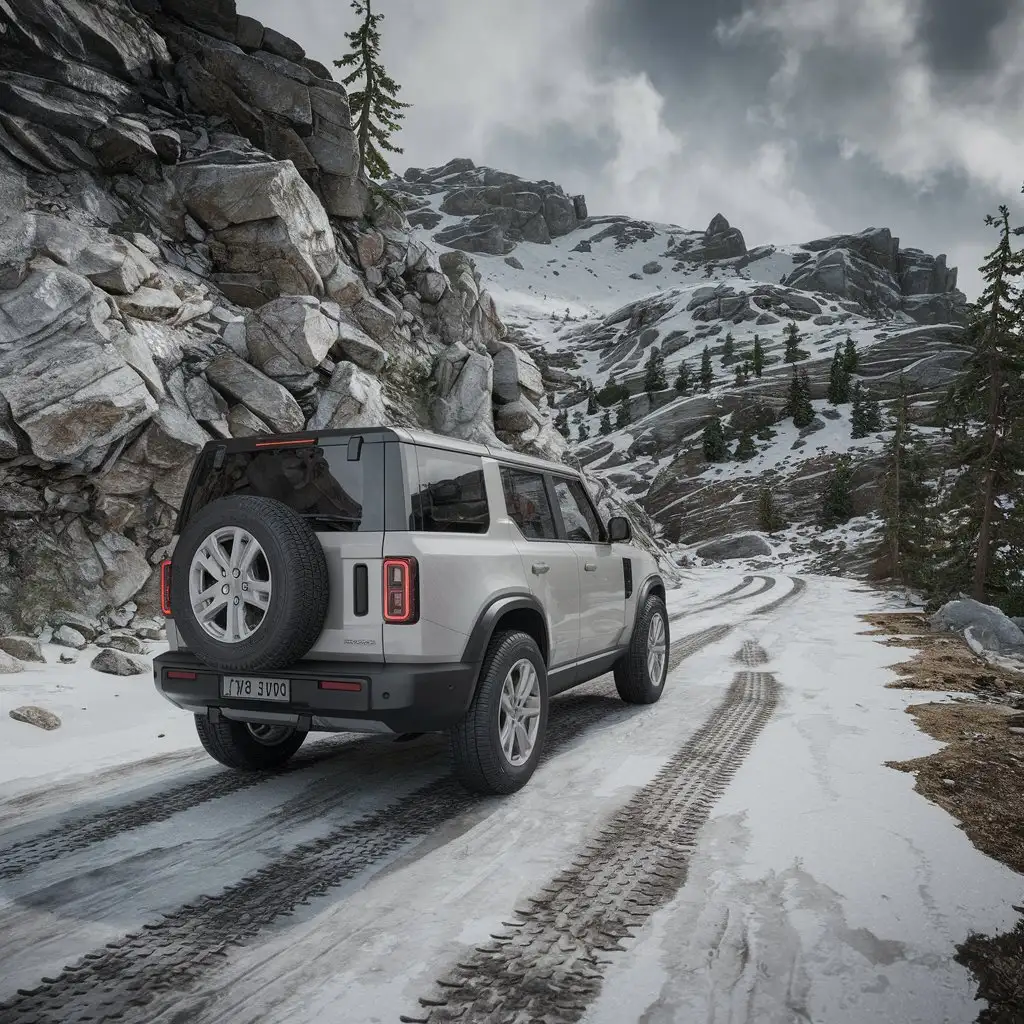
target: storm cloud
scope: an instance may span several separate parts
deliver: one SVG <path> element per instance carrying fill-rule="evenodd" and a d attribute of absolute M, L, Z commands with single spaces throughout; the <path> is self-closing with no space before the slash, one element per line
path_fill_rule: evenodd
<path fill-rule="evenodd" d="M 375 0 L 384 15 L 384 57 L 411 108 L 399 141 L 406 152 L 392 161 L 395 169 L 439 164 L 457 155 L 527 176 L 556 180 L 570 191 L 586 193 L 592 213 L 620 213 L 701 228 L 719 211 L 743 230 L 749 244 L 803 241 L 820 235 L 886 225 L 907 245 L 948 254 L 971 298 L 978 293 L 977 265 L 995 241 L 982 220 L 1002 202 L 1024 214 L 1020 193 L 1024 160 L 1024 6 L 1017 0 L 634 0 L 435 0 Z M 311 55 L 327 63 L 343 53 L 353 14 L 336 0 L 240 0 L 238 8 L 297 38 Z"/>

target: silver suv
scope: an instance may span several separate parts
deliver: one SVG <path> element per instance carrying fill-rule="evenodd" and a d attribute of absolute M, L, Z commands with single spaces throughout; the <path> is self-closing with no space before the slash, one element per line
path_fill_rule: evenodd
<path fill-rule="evenodd" d="M 311 731 L 413 734 L 448 730 L 456 775 L 473 792 L 513 793 L 532 777 L 542 749 L 551 697 L 611 670 L 621 699 L 638 705 L 658 701 L 666 681 L 669 632 L 664 585 L 651 554 L 633 545 L 631 523 L 621 516 L 602 523 L 582 477 L 566 466 L 429 434 L 392 427 L 211 441 L 196 460 L 179 516 L 171 558 L 161 565 L 161 604 L 168 621 L 169 651 L 155 659 L 156 689 L 174 704 L 194 714 L 200 740 L 216 761 L 241 770 L 265 770 L 283 766 Z"/>

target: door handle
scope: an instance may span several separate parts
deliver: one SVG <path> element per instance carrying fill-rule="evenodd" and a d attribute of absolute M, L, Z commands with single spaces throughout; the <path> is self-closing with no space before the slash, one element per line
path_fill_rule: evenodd
<path fill-rule="evenodd" d="M 532 572 L 536 575 L 541 575 L 547 573 L 550 568 L 549 564 L 540 562 L 532 564 Z"/>
<path fill-rule="evenodd" d="M 590 572 L 596 572 L 598 567 L 596 563 L 588 562 L 584 565 L 585 571 Z"/>

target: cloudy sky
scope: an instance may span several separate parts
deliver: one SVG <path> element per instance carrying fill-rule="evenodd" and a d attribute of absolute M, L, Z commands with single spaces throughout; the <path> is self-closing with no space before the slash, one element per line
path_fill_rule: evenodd
<path fill-rule="evenodd" d="M 572 192 L 585 192 L 592 213 L 623 213 L 702 229 L 719 210 L 744 232 L 748 245 L 790 242 L 873 226 L 889 226 L 904 245 L 947 254 L 970 298 L 978 292 L 977 266 L 995 239 L 982 220 L 1003 202 L 1024 217 L 1024 4 L 1019 0 L 514 0 L 374 0 L 383 22 L 385 64 L 411 104 L 393 167 L 435 166 L 459 155 L 527 177 L 553 179 Z M 238 8 L 297 38 L 313 56 L 328 64 L 344 51 L 354 15 L 338 0 L 238 0 Z"/>

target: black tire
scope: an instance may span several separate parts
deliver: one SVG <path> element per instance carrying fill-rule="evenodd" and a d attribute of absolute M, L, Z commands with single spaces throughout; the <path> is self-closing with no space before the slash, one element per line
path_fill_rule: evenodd
<path fill-rule="evenodd" d="M 627 654 L 614 666 L 614 677 L 617 691 L 621 699 L 627 703 L 641 705 L 653 704 L 661 698 L 668 669 L 668 653 L 670 646 L 669 623 L 666 607 L 661 597 L 652 594 L 646 598 L 643 605 L 638 611 Z M 665 655 L 659 679 L 652 679 L 648 663 L 648 648 L 652 621 L 659 616 L 663 623 Z"/>
<path fill-rule="evenodd" d="M 323 628 L 329 601 L 328 571 L 323 548 L 308 522 L 286 505 L 275 500 L 252 496 L 234 496 L 215 500 L 203 508 L 184 530 L 173 552 L 171 605 L 174 621 L 188 649 L 207 665 L 224 670 L 269 670 L 287 667 L 302 658 L 316 642 Z M 236 643 L 227 643 L 210 636 L 197 621 L 189 597 L 189 569 L 196 551 L 216 529 L 236 526 L 245 529 L 262 547 L 273 585 L 270 601 L 261 623 L 251 636 Z"/>
<path fill-rule="evenodd" d="M 216 761 L 228 767 L 245 771 L 266 771 L 281 768 L 301 746 L 307 736 L 306 732 L 294 730 L 276 742 L 262 741 L 254 736 L 247 724 L 222 718 L 214 725 L 205 716 L 195 715 L 197 731 L 203 747 Z"/>
<path fill-rule="evenodd" d="M 506 795 L 518 791 L 529 781 L 539 762 L 546 734 L 549 704 L 545 663 L 537 644 L 528 634 L 517 631 L 502 631 L 492 638 L 483 662 L 475 696 L 464 720 L 450 731 L 450 744 L 455 775 L 466 789 L 474 793 L 490 795 Z M 499 736 L 499 717 L 502 688 L 508 675 L 517 664 L 524 659 L 532 663 L 537 675 L 540 701 L 539 725 L 533 748 L 527 760 L 521 765 L 515 765 L 505 756 Z"/>

